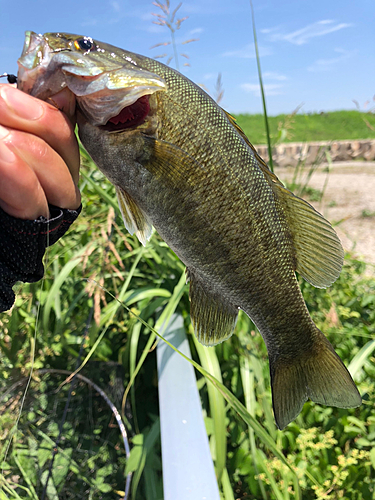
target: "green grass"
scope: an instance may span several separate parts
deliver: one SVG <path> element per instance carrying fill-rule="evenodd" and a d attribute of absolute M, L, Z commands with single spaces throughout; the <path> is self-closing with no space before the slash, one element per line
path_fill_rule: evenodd
<path fill-rule="evenodd" d="M 125 459 L 118 431 L 110 425 L 111 417 L 104 418 L 102 405 L 80 395 L 80 386 L 76 386 L 64 430 L 64 445 L 54 466 L 50 487 L 62 498 L 68 492 L 76 498 L 93 498 L 114 499 L 124 487 L 124 474 L 133 470 L 132 500 L 162 500 L 162 485 L 156 375 L 155 335 L 150 326 L 160 331 L 161 317 L 157 323 L 157 312 L 161 307 L 168 315 L 175 310 L 183 315 L 187 332 L 191 333 L 190 307 L 183 265 L 156 234 L 144 248 L 124 230 L 114 196 L 114 189 L 86 156 L 81 188 L 85 205 L 83 213 L 66 236 L 50 248 L 44 282 L 19 287 L 15 309 L 0 317 L 0 388 L 9 388 L 16 379 L 28 373 L 36 328 L 37 332 L 35 368 L 75 369 L 85 326 L 93 306 L 95 320 L 91 321 L 80 362 L 87 361 L 82 372 L 109 394 L 120 410 L 123 388 L 130 386 L 124 416 L 131 443 L 131 459 Z M 236 498 L 293 500 L 299 484 L 303 500 L 346 498 L 350 500 L 375 499 L 374 485 L 375 465 L 374 362 L 375 308 L 375 279 L 363 278 L 365 265 L 348 257 L 342 273 L 336 284 L 326 290 L 316 289 L 301 280 L 302 291 L 314 320 L 331 341 L 346 364 L 353 362 L 353 374 L 365 401 L 359 409 L 344 410 L 307 403 L 299 417 L 282 432 L 277 430 L 273 419 L 267 354 L 264 343 L 250 320 L 242 313 L 239 318 L 234 336 L 214 349 L 200 347 L 189 336 L 206 423 L 223 500 Z M 0 401 L 0 456 L 4 476 L 0 478 L 0 491 L 4 489 L 7 498 L 40 498 L 69 385 L 55 392 L 63 380 L 35 376 L 30 388 L 16 433 L 13 425 L 20 406 L 20 394 L 13 390 L 6 405 Z M 136 320 L 114 297 L 120 299 L 150 327 Z M 12 434 L 14 439 L 5 460 L 6 447 Z M 41 305 L 39 325 L 35 321 L 39 301 Z M 119 256 L 110 250 L 108 233 Z"/>
<path fill-rule="evenodd" d="M 299 113 L 295 115 L 281 115 L 268 117 L 271 135 L 273 143 L 279 139 L 281 129 L 287 130 L 287 136 L 282 138 L 282 142 L 297 142 L 320 141 L 375 138 L 375 114 L 363 113 L 356 111 L 337 111 L 318 114 L 305 114 Z M 240 114 L 235 116 L 239 124 L 242 128 L 253 144 L 266 144 L 266 137 L 264 125 L 264 116 L 261 114 L 252 115 L 248 114 Z M 369 123 L 372 129 L 365 123 L 365 120 Z"/>

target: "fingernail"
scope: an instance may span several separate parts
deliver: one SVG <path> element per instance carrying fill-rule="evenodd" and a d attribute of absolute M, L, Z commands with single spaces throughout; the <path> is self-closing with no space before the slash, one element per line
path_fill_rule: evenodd
<path fill-rule="evenodd" d="M 7 146 L 2 140 L 7 137 L 10 133 L 10 131 L 6 128 L 0 125 L 0 161 L 6 163 L 11 163 L 15 161 L 16 157 L 14 154 Z"/>
<path fill-rule="evenodd" d="M 37 100 L 32 98 L 28 95 L 19 90 L 8 87 L 3 87 L 1 90 L 1 94 L 4 100 L 10 109 L 16 114 L 20 117 L 29 120 L 36 120 L 42 116 L 44 111 L 42 105 Z"/>
<path fill-rule="evenodd" d="M 5 163 L 13 163 L 16 159 L 16 157 L 14 153 L 9 149 L 5 143 L 1 142 L 0 143 L 0 162 Z"/>
<path fill-rule="evenodd" d="M 6 128 L 0 125 L 0 140 L 4 139 L 9 135 L 10 131 Z"/>

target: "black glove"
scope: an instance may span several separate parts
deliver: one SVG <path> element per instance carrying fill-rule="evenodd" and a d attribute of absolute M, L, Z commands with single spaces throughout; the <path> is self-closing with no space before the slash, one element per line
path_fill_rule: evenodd
<path fill-rule="evenodd" d="M 54 206 L 49 206 L 51 220 L 41 216 L 35 221 L 14 218 L 0 208 L 0 312 L 10 309 L 14 303 L 15 297 L 12 287 L 18 281 L 33 283 L 43 278 L 44 270 L 42 260 L 46 247 L 53 244 L 62 237 L 81 212 L 82 206 L 75 210 L 62 209 Z"/>

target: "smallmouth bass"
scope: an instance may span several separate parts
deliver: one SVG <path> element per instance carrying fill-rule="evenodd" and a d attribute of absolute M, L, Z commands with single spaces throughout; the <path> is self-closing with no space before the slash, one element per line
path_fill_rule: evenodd
<path fill-rule="evenodd" d="M 27 31 L 23 52 L 19 60 L 18 88 L 46 101 L 64 89 L 75 101 L 80 139 L 95 163 L 115 186 L 125 225 L 145 245 L 153 226 L 187 267 L 187 279 L 190 283 L 191 318 L 198 341 L 206 345 L 214 345 L 231 337 L 240 308 L 255 322 L 267 346 L 270 368 L 273 405 L 276 423 L 281 430 L 298 415 L 308 398 L 318 403 L 345 408 L 360 406 L 361 397 L 349 373 L 326 338 L 314 324 L 308 312 L 295 276 L 295 270 L 314 286 L 326 288 L 338 278 L 343 262 L 343 248 L 333 228 L 313 207 L 290 192 L 266 166 L 232 116 L 219 107 L 203 90 L 178 72 L 155 60 L 82 36 L 60 33 L 47 33 L 42 35 Z"/>

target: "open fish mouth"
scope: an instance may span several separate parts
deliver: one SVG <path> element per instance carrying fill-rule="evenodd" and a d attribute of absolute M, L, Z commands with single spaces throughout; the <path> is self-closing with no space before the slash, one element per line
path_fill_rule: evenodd
<path fill-rule="evenodd" d="M 90 38 L 67 34 L 51 33 L 40 35 L 30 31 L 26 33 L 24 48 L 18 63 L 18 88 L 34 96 L 51 103 L 71 115 L 77 107 L 92 125 L 114 132 L 139 126 L 145 121 L 150 111 L 149 96 L 155 92 L 167 90 L 167 85 L 162 77 L 139 67 L 133 60 L 116 55 L 110 50 L 110 46 L 97 42 Z"/>
<path fill-rule="evenodd" d="M 138 99 L 132 104 L 122 109 L 119 114 L 109 119 L 105 125 L 99 128 L 112 132 L 118 132 L 127 129 L 131 128 L 135 128 L 144 123 L 148 115 L 150 110 L 149 95 L 144 95 Z"/>
<path fill-rule="evenodd" d="M 106 124 L 100 126 L 100 129 L 110 132 L 120 132 L 127 129 L 138 127 L 144 123 L 150 111 L 149 95 L 144 95 L 138 99 L 132 104 L 123 108 L 118 114 L 110 118 L 109 119 Z M 57 94 L 52 96 L 48 100 L 48 102 L 71 117 L 75 115 L 77 106 L 80 107 L 77 103 L 76 96 L 67 88 Z"/>

